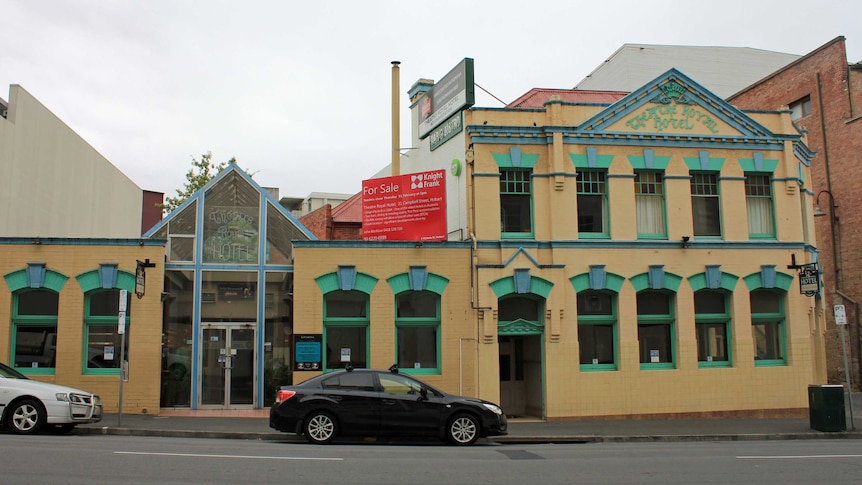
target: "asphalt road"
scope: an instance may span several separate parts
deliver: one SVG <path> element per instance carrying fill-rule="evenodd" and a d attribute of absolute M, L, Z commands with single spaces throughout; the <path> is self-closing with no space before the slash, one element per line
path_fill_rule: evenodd
<path fill-rule="evenodd" d="M 798 440 L 739 442 L 600 443 L 579 444 L 507 445 L 489 444 L 463 448 L 435 444 L 391 445 L 372 444 L 320 446 L 272 441 L 80 435 L 58 436 L 20 436 L 0 434 L 0 481 L 4 484 L 185 484 L 192 483 L 225 484 L 291 483 L 296 484 L 446 484 L 467 483 L 471 485 L 543 483 L 552 484 L 728 484 L 747 483 L 788 485 L 822 483 L 837 485 L 860 483 L 862 464 L 862 440 Z"/>

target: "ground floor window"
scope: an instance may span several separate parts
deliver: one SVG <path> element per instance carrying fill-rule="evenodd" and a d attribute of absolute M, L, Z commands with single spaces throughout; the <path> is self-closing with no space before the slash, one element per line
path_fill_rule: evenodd
<path fill-rule="evenodd" d="M 699 367 L 725 367 L 730 366 L 729 331 L 730 325 L 730 314 L 728 308 L 726 294 L 720 291 L 702 290 L 694 293 L 695 317 L 696 332 Z"/>
<path fill-rule="evenodd" d="M 577 297 L 578 319 L 578 333 L 581 370 L 616 370 L 616 313 L 615 309 L 616 295 L 610 293 L 595 291 L 585 291 L 579 293 Z"/>
<path fill-rule="evenodd" d="M 639 342 L 641 369 L 665 369 L 674 367 L 673 328 L 674 321 L 673 314 L 673 303 L 671 294 L 660 291 L 647 290 L 637 293 L 638 336 Z"/>
<path fill-rule="evenodd" d="M 125 340 L 119 330 L 118 322 L 120 289 L 107 289 L 90 291 L 85 296 L 85 304 L 84 335 L 86 350 L 84 366 L 85 373 L 94 374 L 118 374 L 122 364 L 121 359 L 121 350 L 123 339 L 126 345 L 124 354 L 125 360 L 129 361 L 129 351 L 131 300 L 127 292 L 125 328 Z"/>
<path fill-rule="evenodd" d="M 54 291 L 42 289 L 33 289 L 16 292 L 13 297 L 12 332 L 12 366 L 30 374 L 38 374 L 53 373 L 56 363 L 57 323 L 59 294 Z"/>
<path fill-rule="evenodd" d="M 367 367 L 369 323 L 368 310 L 368 294 L 358 291 L 349 291 L 339 290 L 324 294 L 324 322 L 325 370 L 330 370 L 343 368 L 349 364 L 355 368 L 363 368 Z"/>
<path fill-rule="evenodd" d="M 412 373 L 439 373 L 440 369 L 439 360 L 440 297 L 436 293 L 425 291 L 405 291 L 396 296 L 397 367 Z"/>
<path fill-rule="evenodd" d="M 783 294 L 769 290 L 755 290 L 750 293 L 752 328 L 752 334 L 754 341 L 755 366 L 786 365 L 785 346 L 785 319 L 783 307 Z"/>

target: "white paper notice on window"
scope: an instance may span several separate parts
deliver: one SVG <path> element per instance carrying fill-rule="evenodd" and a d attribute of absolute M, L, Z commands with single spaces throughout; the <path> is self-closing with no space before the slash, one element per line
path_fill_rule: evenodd
<path fill-rule="evenodd" d="M 660 354 L 659 350 L 650 350 L 650 362 L 653 363 L 659 363 L 660 361 Z"/>

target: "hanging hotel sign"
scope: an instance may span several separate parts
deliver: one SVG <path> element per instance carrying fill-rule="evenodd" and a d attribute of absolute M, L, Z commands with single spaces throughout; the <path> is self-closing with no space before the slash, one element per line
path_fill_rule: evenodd
<path fill-rule="evenodd" d="M 366 180 L 362 182 L 362 223 L 363 241 L 444 241 L 447 236 L 445 170 L 432 171 L 389 177 Z"/>
<path fill-rule="evenodd" d="M 465 58 L 457 66 L 444 76 L 442 80 L 431 88 L 419 101 L 419 136 L 422 140 L 435 128 L 445 121 L 453 114 L 471 106 L 475 103 L 475 93 L 473 59 Z"/>
<path fill-rule="evenodd" d="M 799 274 L 800 293 L 809 296 L 814 296 L 820 291 L 820 274 L 817 263 L 811 263 L 799 266 Z"/>

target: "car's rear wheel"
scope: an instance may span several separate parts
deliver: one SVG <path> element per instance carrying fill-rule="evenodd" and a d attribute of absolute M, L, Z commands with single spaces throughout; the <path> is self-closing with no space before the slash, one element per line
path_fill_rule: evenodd
<path fill-rule="evenodd" d="M 478 438 L 480 433 L 478 420 L 474 416 L 467 414 L 458 414 L 450 421 L 447 427 L 447 438 L 452 444 L 459 445 L 472 445 Z"/>
<path fill-rule="evenodd" d="M 45 411 L 42 405 L 38 401 L 31 399 L 24 399 L 14 404 L 9 410 L 6 421 L 7 428 L 14 433 L 21 434 L 34 434 L 39 432 L 45 424 L 47 420 Z"/>
<path fill-rule="evenodd" d="M 315 444 L 327 444 L 333 440 L 337 433 L 337 424 L 334 418 L 330 413 L 323 411 L 315 411 L 308 416 L 304 424 L 304 434 L 307 440 Z"/>

